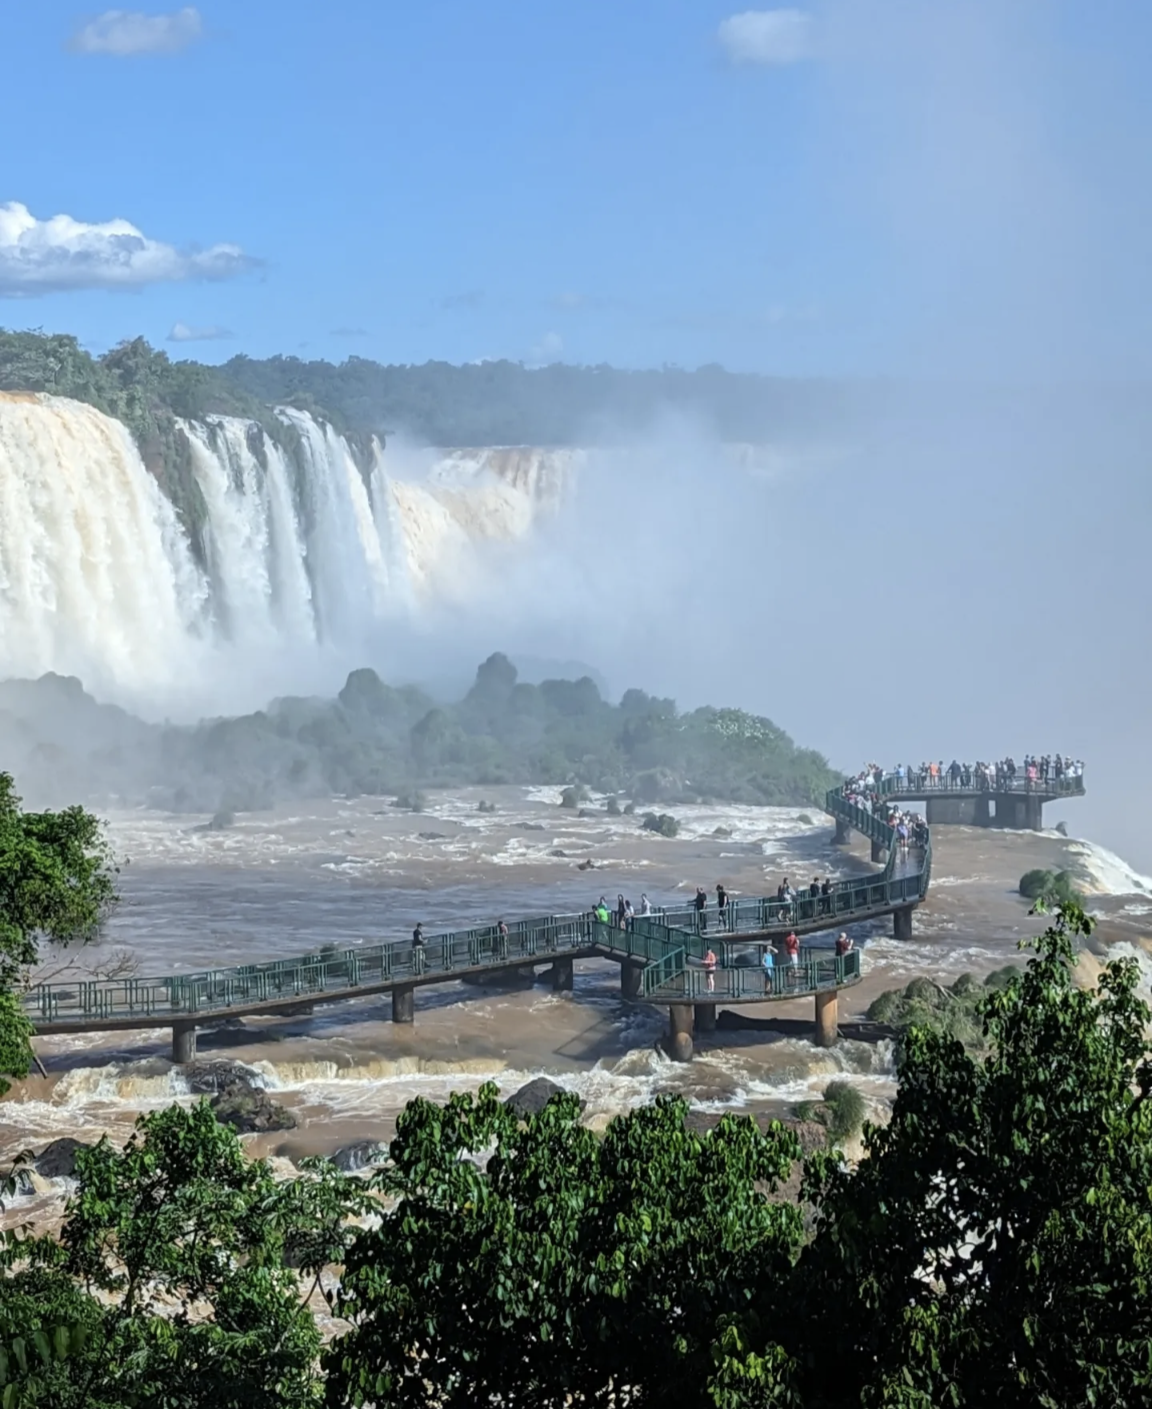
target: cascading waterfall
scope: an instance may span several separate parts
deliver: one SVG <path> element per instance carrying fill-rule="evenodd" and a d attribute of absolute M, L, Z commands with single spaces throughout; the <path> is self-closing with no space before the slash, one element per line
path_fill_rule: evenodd
<path fill-rule="evenodd" d="M 382 624 L 416 616 L 440 599 L 467 598 L 471 571 L 486 542 L 523 539 L 540 516 L 559 505 L 579 454 L 514 448 L 427 454 L 411 476 L 391 471 L 378 442 L 359 453 L 331 427 L 294 408 L 278 411 L 287 434 L 274 437 L 253 422 L 220 416 L 179 424 L 188 440 L 191 478 L 204 506 L 204 521 L 193 526 L 196 545 L 122 424 L 85 404 L 45 395 L 0 393 L 0 677 L 74 673 L 115 696 L 169 692 L 225 647 L 252 654 L 356 645 L 377 635 Z"/>

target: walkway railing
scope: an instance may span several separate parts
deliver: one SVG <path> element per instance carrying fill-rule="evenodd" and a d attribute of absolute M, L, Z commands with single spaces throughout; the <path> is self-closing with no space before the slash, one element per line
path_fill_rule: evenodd
<path fill-rule="evenodd" d="M 827 811 L 889 850 L 883 871 L 835 883 L 828 895 L 803 894 L 786 903 L 773 897 L 730 899 L 723 927 L 713 905 L 702 915 L 692 906 L 668 907 L 623 928 L 599 923 L 591 913 L 532 918 L 509 923 L 503 937 L 495 924 L 429 937 L 419 947 L 410 940 L 342 950 L 327 950 L 290 959 L 153 978 L 134 978 L 35 985 L 24 995 L 24 1010 L 33 1024 L 84 1027 L 87 1023 L 203 1019 L 299 999 L 302 1003 L 405 983 L 427 982 L 471 972 L 598 951 L 643 963 L 642 993 L 653 998 L 675 993 L 705 995 L 703 972 L 695 967 L 709 947 L 739 936 L 838 926 L 920 903 L 927 891 L 931 866 L 931 844 L 901 857 L 894 829 L 881 819 L 847 801 L 842 789 L 828 793 Z M 847 963 L 807 951 L 787 991 L 805 992 L 859 975 L 859 956 L 846 955 Z M 727 997 L 765 996 L 763 971 L 727 965 L 717 970 L 712 991 Z"/>
<path fill-rule="evenodd" d="M 884 775 L 873 789 L 883 796 L 917 798 L 926 794 L 953 793 L 980 795 L 1010 794 L 1040 796 L 1050 799 L 1066 796 L 1079 796 L 1085 794 L 1084 775 L 1030 779 L 1020 774 L 1014 777 L 998 775 L 995 781 L 972 774 L 966 783 L 962 777 L 955 779 L 946 771 L 934 777 L 928 774 L 906 773 L 902 778 L 894 773 Z"/>

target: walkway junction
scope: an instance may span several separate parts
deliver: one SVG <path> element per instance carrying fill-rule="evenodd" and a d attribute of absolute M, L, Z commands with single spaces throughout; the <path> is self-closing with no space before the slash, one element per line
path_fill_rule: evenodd
<path fill-rule="evenodd" d="M 835 883 L 830 894 L 793 900 L 730 898 L 724 928 L 714 907 L 700 916 L 693 906 L 663 909 L 624 928 L 599 922 L 592 913 L 510 921 L 505 936 L 493 925 L 428 937 L 421 946 L 405 941 L 152 979 L 134 978 L 36 985 L 24 996 L 24 1009 L 37 1035 L 171 1028 L 173 1062 L 186 1063 L 196 1058 L 196 1031 L 227 1018 L 296 1015 L 326 1004 L 390 993 L 393 1023 L 413 1023 L 417 988 L 505 970 L 549 965 L 554 989 L 571 991 L 575 959 L 597 957 L 618 962 L 624 998 L 669 1007 L 669 1053 L 681 1061 L 691 1057 L 693 1031 L 713 1031 L 718 1007 L 814 998 L 814 1041 L 828 1047 L 838 1040 L 838 993 L 860 981 L 860 950 L 838 955 L 802 946 L 797 963 L 778 962 L 771 974 L 762 967 L 756 943 L 806 935 L 891 915 L 896 938 L 911 938 L 913 910 L 926 898 L 933 860 L 929 833 L 922 847 L 901 850 L 893 824 L 846 799 L 853 783 L 827 793 L 826 806 L 842 843 L 853 830 L 868 838 L 880 871 Z M 894 776 L 882 779 L 877 791 L 893 801 L 918 795 L 887 786 Z M 718 959 L 713 973 L 702 966 L 710 947 Z"/>

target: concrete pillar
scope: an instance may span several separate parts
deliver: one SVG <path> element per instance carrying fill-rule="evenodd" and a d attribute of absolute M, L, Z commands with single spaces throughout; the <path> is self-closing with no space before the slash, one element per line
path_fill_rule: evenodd
<path fill-rule="evenodd" d="M 827 1048 L 836 1045 L 838 1038 L 838 993 L 836 989 L 818 990 L 815 996 L 815 1019 L 814 1042 L 817 1047 Z"/>
<path fill-rule="evenodd" d="M 1025 801 L 1025 815 L 1023 824 L 1026 828 L 1037 831 L 1042 830 L 1043 826 L 1042 819 L 1042 802 L 1040 796 L 1026 796 Z"/>
<path fill-rule="evenodd" d="M 849 823 L 844 819 L 837 817 L 835 834 L 833 840 L 833 844 L 839 846 L 846 846 L 850 845 L 851 839 L 851 828 Z"/>
<path fill-rule="evenodd" d="M 703 1004 L 699 1003 L 694 1005 L 694 1030 L 699 1033 L 715 1031 L 717 1026 L 717 1009 L 715 1004 Z"/>
<path fill-rule="evenodd" d="M 196 1024 L 191 1022 L 179 1022 L 173 1024 L 172 1033 L 172 1063 L 177 1064 L 185 1064 L 194 1061 L 196 1057 Z"/>
<path fill-rule="evenodd" d="M 573 962 L 572 958 L 559 958 L 554 961 L 552 969 L 552 987 L 555 992 L 572 992 L 574 983 Z"/>
<path fill-rule="evenodd" d="M 643 966 L 626 961 L 620 964 L 621 994 L 624 999 L 634 1000 L 641 995 Z"/>
<path fill-rule="evenodd" d="M 692 1038 L 694 1013 L 692 1004 L 674 1004 L 669 1006 L 669 1026 L 668 1053 L 673 1060 L 686 1062 L 691 1059 L 693 1052 Z"/>
<path fill-rule="evenodd" d="M 887 851 L 880 842 L 872 839 L 871 846 L 871 859 L 873 863 L 885 863 L 887 859 Z"/>
<path fill-rule="evenodd" d="M 994 825 L 989 806 L 989 799 L 986 795 L 975 798 L 974 825 L 987 828 Z"/>
<path fill-rule="evenodd" d="M 904 907 L 893 911 L 894 939 L 905 941 L 910 941 L 913 936 L 913 907 Z"/>
<path fill-rule="evenodd" d="M 414 1024 L 414 984 L 399 984 L 393 987 L 392 996 L 392 1022 L 399 1024 Z"/>

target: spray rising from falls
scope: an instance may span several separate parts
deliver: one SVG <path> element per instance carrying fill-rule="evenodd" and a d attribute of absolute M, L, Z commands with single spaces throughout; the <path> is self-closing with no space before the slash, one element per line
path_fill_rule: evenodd
<path fill-rule="evenodd" d="M 465 599 L 487 542 L 523 538 L 563 497 L 578 454 L 521 449 L 430 454 L 407 466 L 390 464 L 377 440 L 356 445 L 302 411 L 283 409 L 271 431 L 255 423 L 226 417 L 179 423 L 178 511 L 146 466 L 128 429 L 88 405 L 52 396 L 0 393 L 0 675 L 77 674 L 120 697 L 170 691 L 225 651 L 252 655 L 354 647 L 377 637 L 381 626 L 418 615 L 438 600 Z"/>

